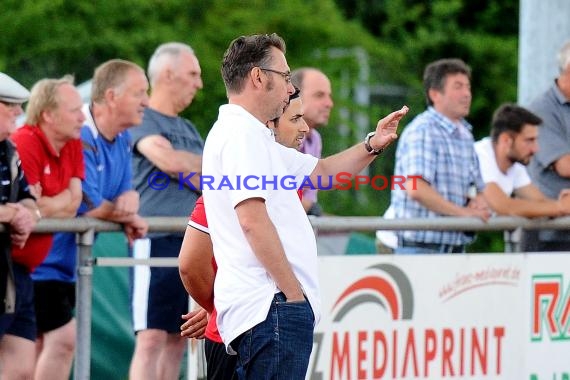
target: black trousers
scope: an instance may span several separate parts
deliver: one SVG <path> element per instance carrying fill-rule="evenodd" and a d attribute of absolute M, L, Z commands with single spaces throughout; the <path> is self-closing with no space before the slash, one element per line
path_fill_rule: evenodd
<path fill-rule="evenodd" d="M 237 380 L 238 378 L 235 371 L 237 360 L 237 355 L 228 355 L 224 344 L 213 341 L 205 337 L 205 344 L 204 348 L 205 352 L 207 367 L 207 380 Z"/>
<path fill-rule="evenodd" d="M 570 241 L 551 240 L 547 241 L 543 240 L 540 240 L 540 230 L 523 230 L 522 233 L 520 245 L 522 252 L 551 252 L 570 251 Z"/>

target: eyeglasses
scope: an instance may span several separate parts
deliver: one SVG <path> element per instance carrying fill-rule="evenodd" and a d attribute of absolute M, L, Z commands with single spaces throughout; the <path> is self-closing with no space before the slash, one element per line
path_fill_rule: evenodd
<path fill-rule="evenodd" d="M 285 72 L 279 71 L 272 69 L 267 68 L 259 67 L 260 70 L 275 73 L 281 75 L 285 80 L 287 83 L 291 83 L 291 73 L 289 72 Z"/>
<path fill-rule="evenodd" d="M 18 103 L 13 103 L 0 100 L 0 103 L 9 108 L 15 108 L 21 105 Z"/>

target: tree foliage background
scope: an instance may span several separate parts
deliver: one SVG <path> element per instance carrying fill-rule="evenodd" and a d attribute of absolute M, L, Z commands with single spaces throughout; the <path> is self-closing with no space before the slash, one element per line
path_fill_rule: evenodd
<path fill-rule="evenodd" d="M 285 38 L 288 48 L 287 57 L 292 68 L 308 65 L 320 68 L 332 78 L 335 106 L 329 126 L 322 129 L 325 155 L 359 142 L 380 116 L 404 104 L 411 106 L 411 114 L 404 121 L 404 125 L 425 108 L 421 79 L 424 66 L 433 60 L 445 57 L 460 57 L 472 66 L 473 105 L 469 120 L 474 126 L 477 139 L 487 134 L 491 113 L 503 101 L 516 101 L 518 16 L 518 0 L 287 0 L 248 0 L 123 0 L 119 1 L 51 0 L 20 1 L 4 0 L 0 21 L 0 68 L 28 86 L 43 77 L 58 77 L 68 73 L 75 74 L 77 83 L 89 79 L 95 67 L 106 60 L 117 57 L 132 60 L 144 67 L 156 46 L 163 42 L 176 40 L 188 43 L 195 49 L 202 66 L 204 87 L 185 114 L 195 122 L 204 137 L 217 115 L 217 108 L 227 100 L 219 72 L 221 58 L 230 41 L 241 34 L 276 32 Z M 375 191 L 368 187 L 363 190 L 322 192 L 320 198 L 325 210 L 336 215 L 382 215 L 389 202 L 389 190 Z M 371 174 L 393 174 L 393 147 L 371 166 Z M 379 91 L 365 107 L 355 101 L 359 84 L 398 91 Z M 366 83 L 362 83 L 363 58 L 368 62 Z M 360 116 L 370 120 L 364 130 L 356 121 Z"/>

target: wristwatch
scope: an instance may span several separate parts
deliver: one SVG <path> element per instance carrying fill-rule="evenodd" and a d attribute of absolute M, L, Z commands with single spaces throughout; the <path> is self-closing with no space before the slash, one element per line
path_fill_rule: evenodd
<path fill-rule="evenodd" d="M 377 155 L 381 154 L 384 150 L 384 148 L 374 149 L 370 144 L 370 139 L 377 133 L 375 132 L 371 132 L 367 134 L 364 140 L 364 144 L 367 151 L 372 155 Z"/>

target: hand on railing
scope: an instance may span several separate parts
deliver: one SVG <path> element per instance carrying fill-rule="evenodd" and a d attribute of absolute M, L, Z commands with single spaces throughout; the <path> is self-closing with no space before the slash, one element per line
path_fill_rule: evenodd
<path fill-rule="evenodd" d="M 479 218 L 486 222 L 488 221 L 492 214 L 492 211 L 483 196 L 479 193 L 474 197 L 470 199 L 467 205 L 468 212 L 466 216 L 474 216 Z"/>

